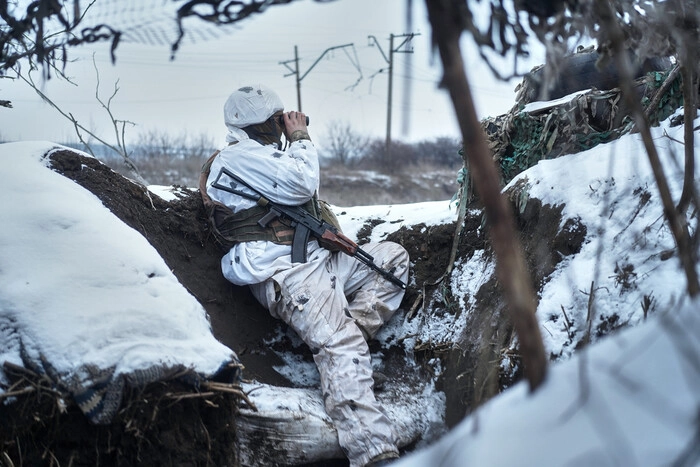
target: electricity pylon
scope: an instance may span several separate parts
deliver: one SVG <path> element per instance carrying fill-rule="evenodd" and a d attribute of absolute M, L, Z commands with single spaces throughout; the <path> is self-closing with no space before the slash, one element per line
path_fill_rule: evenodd
<path fill-rule="evenodd" d="M 389 56 L 387 57 L 374 35 L 367 36 L 370 41 L 370 45 L 372 45 L 372 41 L 376 44 L 385 60 L 388 64 L 388 87 L 387 110 L 387 123 L 385 147 L 385 154 L 389 153 L 391 142 L 392 105 L 393 81 L 393 53 L 413 53 L 413 49 L 401 49 L 410 42 L 412 38 L 421 34 L 415 33 L 409 33 L 398 35 L 390 34 Z M 402 39 L 404 40 L 394 47 L 394 39 Z"/>
<path fill-rule="evenodd" d="M 332 50 L 348 47 L 354 47 L 353 43 L 331 47 L 325 50 L 316 60 L 303 75 L 300 75 L 299 64 L 298 47 L 294 45 L 294 51 L 295 59 L 279 62 L 279 64 L 284 65 L 291 72 L 283 76 L 287 77 L 292 75 L 296 75 L 296 80 L 298 111 L 302 112 L 301 95 L 301 82 L 323 57 L 327 53 Z M 294 68 L 291 68 L 288 64 L 294 62 Z M 354 65 L 359 69 L 359 63 Z"/>

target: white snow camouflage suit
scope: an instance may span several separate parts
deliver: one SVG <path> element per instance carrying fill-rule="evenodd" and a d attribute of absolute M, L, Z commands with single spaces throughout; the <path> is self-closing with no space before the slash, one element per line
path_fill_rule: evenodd
<path fill-rule="evenodd" d="M 366 339 L 371 338 L 399 307 L 404 291 L 350 256 L 325 250 L 314 239 L 308 243 L 308 260 L 304 263 L 291 263 L 291 246 L 265 241 L 250 241 L 235 244 L 221 260 L 223 274 L 231 283 L 250 286 L 254 296 L 276 317 L 288 324 L 311 349 L 319 372 L 326 411 L 335 423 L 341 447 L 348 457 L 351 466 L 363 466 L 376 456 L 398 452 L 391 422 L 374 396 L 370 354 Z M 249 138 L 240 128 L 263 121 L 284 108 L 276 94 L 263 86 L 256 86 L 256 92 L 244 96 L 232 94 L 225 106 L 225 118 L 229 131 L 227 139 L 232 144 L 222 150 L 212 163 L 206 190 L 211 199 L 224 204 L 235 212 L 252 207 L 255 202 L 211 186 L 224 166 L 271 200 L 284 205 L 303 205 L 319 190 L 319 164 L 317 151 L 309 139 L 294 140 L 284 152 L 272 145 L 265 146 Z M 383 242 L 363 245 L 379 267 L 393 271 L 402 281 L 407 282 L 409 261 L 407 252 L 397 243 Z"/>

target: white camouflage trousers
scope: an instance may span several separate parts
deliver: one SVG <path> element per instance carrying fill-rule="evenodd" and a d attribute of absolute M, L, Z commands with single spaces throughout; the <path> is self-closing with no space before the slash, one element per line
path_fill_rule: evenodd
<path fill-rule="evenodd" d="M 400 305 L 404 292 L 352 257 L 320 248 L 311 253 L 308 261 L 276 274 L 266 282 L 252 286 L 253 295 L 276 317 L 287 323 L 311 349 L 320 374 L 321 386 L 326 411 L 335 423 L 341 447 L 349 459 L 351 467 L 362 466 L 381 453 L 398 452 L 391 422 L 374 396 L 371 360 L 367 342 L 394 313 Z M 374 257 L 374 263 L 387 271 L 395 267 L 394 274 L 406 283 L 408 277 L 409 257 L 404 248 L 396 243 L 384 242 L 364 245 L 362 249 Z"/>

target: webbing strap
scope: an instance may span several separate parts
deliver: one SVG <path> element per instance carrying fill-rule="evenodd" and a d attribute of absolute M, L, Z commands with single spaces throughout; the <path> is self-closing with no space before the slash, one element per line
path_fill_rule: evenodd
<path fill-rule="evenodd" d="M 233 213 L 227 207 L 228 213 L 216 220 L 216 226 L 221 236 L 225 238 L 228 242 L 235 243 L 260 240 L 269 241 L 280 244 L 292 244 L 295 230 L 291 227 L 282 223 L 279 219 L 271 222 L 265 227 L 261 227 L 257 222 L 268 212 L 268 208 L 258 205 L 253 206 L 253 207 Z"/>
<path fill-rule="evenodd" d="M 266 227 L 261 227 L 258 221 L 269 212 L 266 199 L 262 196 L 255 206 L 235 213 L 225 205 L 211 199 L 206 191 L 207 183 L 213 161 L 220 151 L 216 151 L 203 165 L 200 176 L 199 189 L 208 217 L 212 232 L 218 243 L 226 250 L 230 249 L 235 243 L 260 240 L 273 242 L 279 244 L 290 245 L 294 244 L 296 229 L 290 225 L 278 219 L 269 222 Z M 334 226 L 340 231 L 339 223 L 326 203 L 320 200 L 315 195 L 301 207 L 316 217 L 324 220 Z M 302 240 L 302 236 L 296 235 L 296 250 L 305 252 L 308 235 Z M 301 241 L 305 245 L 299 245 Z"/>

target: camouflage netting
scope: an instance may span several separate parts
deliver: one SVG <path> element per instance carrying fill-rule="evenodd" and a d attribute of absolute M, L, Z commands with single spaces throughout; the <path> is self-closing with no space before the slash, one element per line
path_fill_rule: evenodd
<path fill-rule="evenodd" d="M 504 186 L 517 175 L 543 159 L 550 159 L 587 150 L 599 144 L 611 141 L 632 130 L 633 122 L 623 104 L 619 88 L 607 90 L 590 89 L 571 98 L 553 102 L 549 105 L 527 106 L 533 93 L 531 82 L 526 79 L 517 88 L 516 105 L 507 114 L 482 121 L 495 160 L 499 166 Z M 671 70 L 650 72 L 635 80 L 635 88 L 647 111 L 650 123 L 655 126 L 683 105 L 680 77 Z M 648 105 L 659 100 L 654 109 L 649 109 Z M 671 81 L 664 85 L 667 79 Z"/>

